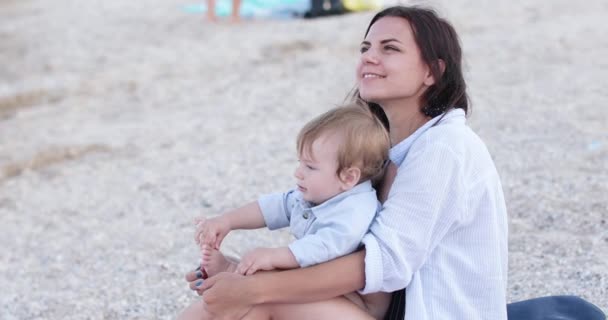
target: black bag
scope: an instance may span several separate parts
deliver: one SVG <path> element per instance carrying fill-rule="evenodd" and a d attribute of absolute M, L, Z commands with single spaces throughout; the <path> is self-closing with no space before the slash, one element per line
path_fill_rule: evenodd
<path fill-rule="evenodd" d="M 309 11 L 305 15 L 306 18 L 311 18 L 329 15 L 337 14 L 341 14 L 345 12 L 344 6 L 342 4 L 341 0 L 311 0 L 311 6 Z"/>
<path fill-rule="evenodd" d="M 546 296 L 507 304 L 507 314 L 508 320 L 605 320 L 606 316 L 598 307 L 579 297 L 575 296 Z M 405 290 L 400 290 L 393 293 L 389 308 L 385 316 L 384 320 L 400 320 L 404 319 L 405 305 Z"/>
<path fill-rule="evenodd" d="M 576 296 L 548 296 L 512 303 L 507 305 L 508 320 L 605 320 L 606 316 L 598 307 Z"/>

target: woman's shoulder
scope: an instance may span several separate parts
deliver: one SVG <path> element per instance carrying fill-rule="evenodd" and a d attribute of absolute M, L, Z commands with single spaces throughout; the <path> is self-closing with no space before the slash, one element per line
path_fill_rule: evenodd
<path fill-rule="evenodd" d="M 439 150 L 448 151 L 460 160 L 465 160 L 472 157 L 476 158 L 480 156 L 485 158 L 489 156 L 487 148 L 479 136 L 468 126 L 463 122 L 448 122 L 446 123 L 440 123 L 428 129 L 412 146 L 412 151 L 425 149 L 430 151 L 435 149 Z"/>
<path fill-rule="evenodd" d="M 441 122 L 432 126 L 421 135 L 421 139 L 417 139 L 419 143 L 430 147 L 438 145 L 444 145 L 456 147 L 461 145 L 464 146 L 476 143 L 481 142 L 475 133 L 463 122 L 452 122 L 454 121 L 445 123 Z"/>
<path fill-rule="evenodd" d="M 460 109 L 455 109 L 432 119 L 425 125 L 427 127 L 422 134 L 420 141 L 415 141 L 427 145 L 447 144 L 449 145 L 468 144 L 476 137 L 475 133 L 470 129 L 466 123 L 466 117 L 464 112 Z"/>
<path fill-rule="evenodd" d="M 440 158 L 443 163 L 451 161 L 460 168 L 465 176 L 473 180 L 480 176 L 484 176 L 488 173 L 496 174 L 496 170 L 494 162 L 488 149 L 480 137 L 469 127 L 465 124 L 460 125 L 454 124 L 447 124 L 443 125 L 438 125 L 429 129 L 419 140 L 419 145 L 412 147 L 412 151 L 416 149 L 421 150 L 426 150 L 428 154 L 435 155 Z"/>

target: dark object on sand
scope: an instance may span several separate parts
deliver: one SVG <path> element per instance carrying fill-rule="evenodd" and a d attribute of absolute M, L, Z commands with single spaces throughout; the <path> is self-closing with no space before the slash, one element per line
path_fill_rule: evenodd
<path fill-rule="evenodd" d="M 548 296 L 521 301 L 513 303 L 507 305 L 508 320 L 605 320 L 606 316 L 598 307 L 577 296 Z"/>
<path fill-rule="evenodd" d="M 598 307 L 577 296 L 548 296 L 511 303 L 507 305 L 508 320 L 605 320 L 606 316 Z M 394 293 L 387 313 L 384 320 L 400 320 L 404 319 L 405 305 L 405 294 L 404 290 L 400 290 Z"/>
<path fill-rule="evenodd" d="M 304 18 L 312 18 L 317 17 L 337 14 L 341 14 L 345 12 L 345 9 L 341 1 L 342 0 L 311 0 L 311 6 L 309 11 L 305 13 Z"/>

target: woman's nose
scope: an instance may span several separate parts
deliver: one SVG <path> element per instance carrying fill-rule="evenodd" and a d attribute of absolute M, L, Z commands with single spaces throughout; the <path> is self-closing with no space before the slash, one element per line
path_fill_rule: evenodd
<path fill-rule="evenodd" d="M 379 60 L 378 57 L 377 53 L 371 48 L 369 48 L 369 49 L 361 54 L 361 60 L 363 64 L 369 63 L 373 64 L 377 64 Z"/>

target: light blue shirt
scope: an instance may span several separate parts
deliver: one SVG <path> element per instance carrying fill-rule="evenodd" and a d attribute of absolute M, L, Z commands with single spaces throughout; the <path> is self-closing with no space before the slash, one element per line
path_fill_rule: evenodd
<path fill-rule="evenodd" d="M 361 240 L 366 233 L 379 208 L 379 203 L 370 181 L 366 181 L 345 192 L 339 194 L 319 205 L 313 206 L 302 198 L 302 194 L 295 189 L 285 193 L 272 194 L 260 197 L 258 202 L 268 229 L 272 230 L 289 226 L 291 232 L 297 240 L 290 244 L 289 248 L 295 257 L 300 267 L 305 267 L 328 261 L 355 251 L 361 244 Z"/>
<path fill-rule="evenodd" d="M 362 293 L 381 291 L 391 292 L 406 287 L 405 320 L 458 319 L 472 320 L 481 319 L 501 320 L 506 319 L 507 247 L 507 213 L 502 188 L 497 171 L 486 147 L 480 139 L 465 123 L 465 114 L 460 108 L 449 112 L 437 125 L 433 126 L 439 117 L 431 120 L 409 137 L 393 147 L 390 152 L 390 158 L 399 168 L 386 201 L 363 240 L 366 249 L 365 266 L 366 285 Z"/>

